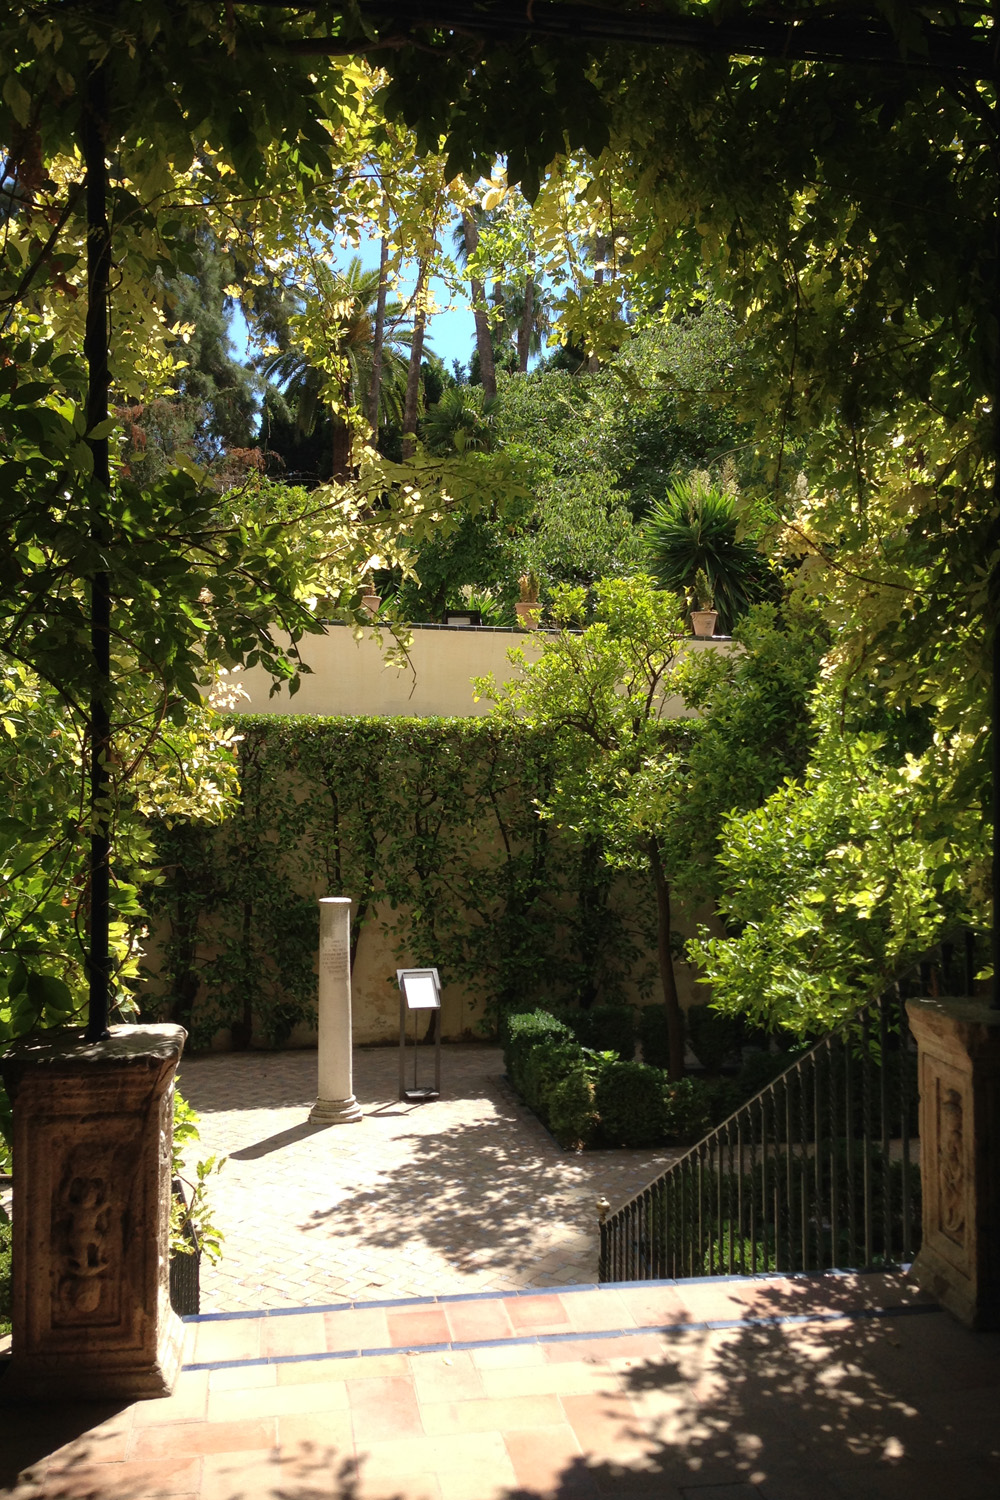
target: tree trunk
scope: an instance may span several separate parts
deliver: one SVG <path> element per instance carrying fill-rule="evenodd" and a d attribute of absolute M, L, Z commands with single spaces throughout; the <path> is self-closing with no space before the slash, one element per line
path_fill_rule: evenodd
<path fill-rule="evenodd" d="M 524 306 L 517 332 L 517 348 L 519 373 L 527 373 L 534 319 L 534 283 L 532 274 L 528 273 L 525 278 L 524 287 Z"/>
<path fill-rule="evenodd" d="M 594 251 L 595 261 L 600 262 L 604 260 L 608 252 L 609 244 L 606 236 L 598 235 L 595 239 Z M 598 287 L 604 285 L 605 273 L 603 265 L 596 265 L 593 286 Z M 589 373 L 594 373 L 600 368 L 600 361 L 596 353 L 591 353 L 588 358 L 587 368 Z"/>
<path fill-rule="evenodd" d="M 92 826 L 89 865 L 89 942 L 88 953 L 89 1005 L 87 1037 L 91 1042 L 108 1036 L 110 973 L 110 829 L 108 813 L 111 747 L 110 711 L 112 691 L 110 659 L 111 592 L 109 574 L 98 565 L 90 578 L 90 622 L 93 680 L 89 708 L 89 767 Z M 108 345 L 111 236 L 107 212 L 106 119 L 107 115 L 106 74 L 101 66 L 91 69 L 84 94 L 80 141 L 86 171 L 87 235 L 87 306 L 83 348 L 88 374 L 86 418 L 88 432 L 107 420 L 110 378 Z M 111 490 L 109 440 L 105 437 L 88 439 L 93 459 L 93 481 L 90 520 L 91 537 L 97 556 L 108 548 L 110 540 L 105 505 Z"/>
<path fill-rule="evenodd" d="M 332 417 L 331 476 L 334 481 L 343 482 L 349 479 L 352 473 L 352 431 L 350 425 L 335 412 Z"/>
<path fill-rule="evenodd" d="M 493 353 L 484 283 L 476 277 L 470 276 L 471 293 L 480 368 L 480 376 L 486 401 L 495 399 L 497 389 Z M 471 258 L 478 246 L 479 232 L 474 217 L 468 213 L 463 213 L 463 231 L 467 256 Z"/>
<path fill-rule="evenodd" d="M 427 273 L 427 260 L 421 260 L 418 267 L 418 276 L 414 296 L 415 311 L 407 380 L 404 410 L 402 454 L 405 460 L 413 457 L 416 451 L 416 430 L 418 407 L 420 374 L 426 319 L 426 308 L 423 296 Z"/>
<path fill-rule="evenodd" d="M 381 388 L 386 305 L 387 299 L 387 282 L 386 273 L 389 255 L 388 236 L 382 235 L 380 252 L 380 275 L 373 330 L 371 381 L 368 395 L 367 416 L 372 429 L 373 443 L 377 441 Z"/>
<path fill-rule="evenodd" d="M 657 943 L 660 974 L 667 1020 L 669 1051 L 669 1076 L 673 1081 L 684 1077 L 684 1061 L 685 1051 L 683 1015 L 679 1003 L 670 942 L 671 928 L 671 905 L 670 888 L 664 874 L 659 848 L 654 838 L 649 844 L 649 861 L 656 891 L 657 913 Z"/>

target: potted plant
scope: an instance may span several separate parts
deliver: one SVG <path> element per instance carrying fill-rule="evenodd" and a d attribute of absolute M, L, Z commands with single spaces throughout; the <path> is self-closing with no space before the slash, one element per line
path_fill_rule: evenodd
<path fill-rule="evenodd" d="M 712 587 L 704 570 L 699 569 L 695 576 L 693 592 L 694 596 L 694 604 L 689 613 L 695 638 L 710 638 L 714 636 L 718 613 L 714 607 Z"/>
<path fill-rule="evenodd" d="M 520 598 L 515 607 L 520 624 L 522 629 L 531 630 L 537 629 L 541 613 L 541 608 L 538 602 L 540 584 L 536 574 L 532 571 L 519 578 Z"/>
<path fill-rule="evenodd" d="M 362 606 L 373 619 L 377 616 L 381 607 L 381 599 L 369 586 L 369 590 L 362 596 Z"/>

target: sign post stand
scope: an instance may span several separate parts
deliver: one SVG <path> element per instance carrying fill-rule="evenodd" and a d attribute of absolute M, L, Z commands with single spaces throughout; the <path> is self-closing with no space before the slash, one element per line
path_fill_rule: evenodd
<path fill-rule="evenodd" d="M 399 1097 L 410 1102 L 425 1102 L 438 1098 L 440 1093 L 440 1059 L 441 1037 L 440 1012 L 440 980 L 437 968 L 396 970 L 400 993 L 400 1026 Z M 435 1072 L 433 1088 L 418 1085 L 417 1068 L 419 1044 L 416 1032 L 418 1014 L 426 1011 L 438 1012 L 435 1018 L 435 1040 L 434 1044 Z M 407 1022 L 409 1013 L 414 1013 L 413 1066 L 413 1085 L 409 1089 L 406 1085 L 406 1044 Z"/>

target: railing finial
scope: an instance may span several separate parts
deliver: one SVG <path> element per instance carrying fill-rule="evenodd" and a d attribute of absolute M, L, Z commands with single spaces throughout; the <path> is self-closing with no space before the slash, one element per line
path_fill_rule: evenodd
<path fill-rule="evenodd" d="M 596 1207 L 598 1215 L 598 1221 L 599 1225 L 603 1225 L 611 1208 L 609 1201 L 603 1196 L 596 1199 Z"/>

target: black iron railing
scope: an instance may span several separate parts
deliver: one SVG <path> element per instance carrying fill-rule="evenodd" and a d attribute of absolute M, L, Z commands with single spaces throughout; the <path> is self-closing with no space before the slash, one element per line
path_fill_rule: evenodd
<path fill-rule="evenodd" d="M 792 1062 L 789 1068 L 618 1210 L 600 1218 L 600 1280 L 605 1282 L 718 1275 L 894 1266 L 910 1261 L 919 1247 L 921 1223 L 916 1050 L 907 1021 L 904 999 L 912 993 L 972 992 L 975 949 L 970 936 L 961 952 L 964 974 L 957 976 L 959 948 L 945 943 L 914 970 L 913 975 Z"/>

